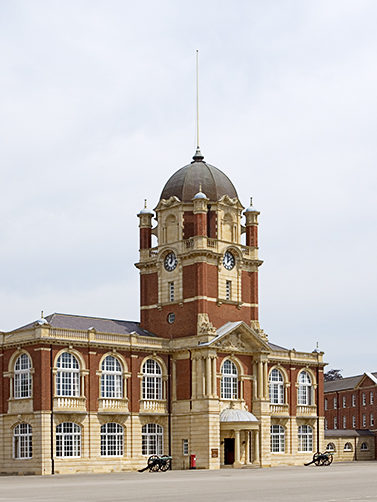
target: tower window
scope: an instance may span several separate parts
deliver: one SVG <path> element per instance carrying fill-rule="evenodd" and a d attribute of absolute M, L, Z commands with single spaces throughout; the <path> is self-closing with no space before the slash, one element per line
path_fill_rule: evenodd
<path fill-rule="evenodd" d="M 232 282 L 227 280 L 226 283 L 226 300 L 231 300 L 232 286 Z"/>
<path fill-rule="evenodd" d="M 174 282 L 169 282 L 169 301 L 172 302 L 174 301 L 175 297 L 175 295 Z"/>

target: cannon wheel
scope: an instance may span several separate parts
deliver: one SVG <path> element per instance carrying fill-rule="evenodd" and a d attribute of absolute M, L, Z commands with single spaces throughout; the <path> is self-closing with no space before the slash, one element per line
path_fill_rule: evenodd
<path fill-rule="evenodd" d="M 322 465 L 321 464 L 321 454 L 320 452 L 316 452 L 313 456 L 313 461 L 316 466 Z"/>
<path fill-rule="evenodd" d="M 164 472 L 170 469 L 171 460 L 169 459 L 162 461 L 161 465 L 160 470 Z"/>
<path fill-rule="evenodd" d="M 156 472 L 159 470 L 160 466 L 160 457 L 157 455 L 153 455 L 149 457 L 148 460 L 147 464 L 150 471 Z"/>
<path fill-rule="evenodd" d="M 324 460 L 323 463 L 324 466 L 327 466 L 331 464 L 333 460 L 333 455 L 330 453 L 327 454 L 327 459 Z"/>

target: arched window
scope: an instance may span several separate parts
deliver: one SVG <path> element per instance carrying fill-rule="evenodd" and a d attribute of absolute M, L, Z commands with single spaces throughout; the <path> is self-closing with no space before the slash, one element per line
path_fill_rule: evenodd
<path fill-rule="evenodd" d="M 302 371 L 299 375 L 298 384 L 299 382 L 298 391 L 298 405 L 312 405 L 312 383 L 311 378 L 308 372 Z"/>
<path fill-rule="evenodd" d="M 142 395 L 143 399 L 160 400 L 162 399 L 162 371 L 161 367 L 158 362 L 153 359 L 148 359 L 144 364 L 142 370 L 143 375 L 142 390 Z"/>
<path fill-rule="evenodd" d="M 298 451 L 301 452 L 312 452 L 313 448 L 313 430 L 311 426 L 307 425 L 302 425 L 298 427 Z"/>
<path fill-rule="evenodd" d="M 28 424 L 22 423 L 17 425 L 14 429 L 13 436 L 13 455 L 15 459 L 25 459 L 32 458 L 32 427 Z"/>
<path fill-rule="evenodd" d="M 123 456 L 124 433 L 123 428 L 120 424 L 114 423 L 107 423 L 101 426 L 101 456 Z"/>
<path fill-rule="evenodd" d="M 61 458 L 72 457 L 80 457 L 81 453 L 81 427 L 75 423 L 69 422 L 65 422 L 60 424 L 56 427 L 56 456 Z"/>
<path fill-rule="evenodd" d="M 279 425 L 271 425 L 270 430 L 270 446 L 271 452 L 276 453 L 284 453 L 285 451 L 285 431 L 283 426 Z"/>
<path fill-rule="evenodd" d="M 361 445 L 360 450 L 363 451 L 367 451 L 368 449 L 368 444 L 365 442 L 364 441 Z"/>
<path fill-rule="evenodd" d="M 56 392 L 57 396 L 63 396 L 78 397 L 80 394 L 80 368 L 77 359 L 71 354 L 67 352 L 63 352 L 59 357 L 57 361 L 56 388 Z"/>
<path fill-rule="evenodd" d="M 334 443 L 330 442 L 331 443 L 328 443 L 326 447 L 326 451 L 335 452 L 335 447 Z"/>
<path fill-rule="evenodd" d="M 235 364 L 230 360 L 228 359 L 223 363 L 221 371 L 222 375 L 221 380 L 221 399 L 238 399 L 238 372 Z"/>
<path fill-rule="evenodd" d="M 270 403 L 277 404 L 283 404 L 285 400 L 284 397 L 284 381 L 282 373 L 278 369 L 274 368 L 270 373 L 269 380 L 269 391 Z"/>
<path fill-rule="evenodd" d="M 352 444 L 349 442 L 347 442 L 344 446 L 344 451 L 351 451 L 352 453 L 353 449 Z"/>
<path fill-rule="evenodd" d="M 110 355 L 103 360 L 101 367 L 102 372 L 101 377 L 101 398 L 123 398 L 122 368 L 120 363 L 117 358 Z"/>
<path fill-rule="evenodd" d="M 14 398 L 18 399 L 31 397 L 31 362 L 30 358 L 27 354 L 23 353 L 17 359 L 15 363 L 14 370 Z"/>
<path fill-rule="evenodd" d="M 151 423 L 153 424 L 147 424 L 142 427 L 142 455 L 162 455 L 163 451 L 163 429 L 160 425 Z"/>

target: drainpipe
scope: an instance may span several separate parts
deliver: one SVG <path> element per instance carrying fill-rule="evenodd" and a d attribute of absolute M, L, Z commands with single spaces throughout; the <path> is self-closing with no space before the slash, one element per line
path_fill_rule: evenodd
<path fill-rule="evenodd" d="M 321 451 L 320 450 L 320 439 L 319 426 L 320 422 L 319 413 L 319 366 L 317 362 L 317 372 L 316 370 L 317 376 L 316 374 L 317 378 L 317 452 Z M 317 354 L 317 358 L 318 360 L 318 356 Z"/>
<path fill-rule="evenodd" d="M 168 437 L 169 441 L 168 448 L 168 453 L 170 457 L 171 455 L 171 451 L 172 437 L 171 439 L 172 429 L 171 422 L 172 418 L 171 413 L 171 357 L 169 353 L 168 358 Z"/>
<path fill-rule="evenodd" d="M 51 409 L 50 420 L 50 444 L 51 466 L 51 474 L 53 475 L 55 474 L 54 461 L 54 437 L 53 428 L 54 424 L 53 405 L 53 352 L 52 345 L 50 345 L 50 405 Z"/>

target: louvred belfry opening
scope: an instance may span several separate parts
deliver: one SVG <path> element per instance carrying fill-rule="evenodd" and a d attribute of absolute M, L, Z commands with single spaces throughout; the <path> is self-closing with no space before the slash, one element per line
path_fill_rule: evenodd
<path fill-rule="evenodd" d="M 173 338 L 197 335 L 200 330 L 199 324 L 205 320 L 214 330 L 229 321 L 243 321 L 258 328 L 258 268 L 262 263 L 258 258 L 257 233 L 259 212 L 250 207 L 245 211 L 239 200 L 236 189 L 228 177 L 220 170 L 204 161 L 202 154 L 197 150 L 192 162 L 172 175 L 165 185 L 155 210 L 157 225 L 153 227 L 153 212 L 145 208 L 138 214 L 140 222 L 140 261 L 136 264 L 140 272 L 140 291 L 141 327 L 162 337 Z M 152 235 L 157 236 L 157 245 L 152 248 Z M 242 233 L 246 234 L 244 244 L 242 240 Z"/>

